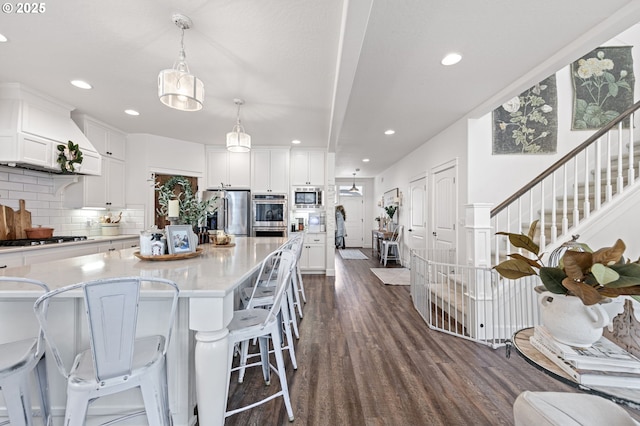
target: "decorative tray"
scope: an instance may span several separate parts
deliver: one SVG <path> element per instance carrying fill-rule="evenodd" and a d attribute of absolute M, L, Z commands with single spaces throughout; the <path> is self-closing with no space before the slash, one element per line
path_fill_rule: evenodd
<path fill-rule="evenodd" d="M 204 249 L 200 247 L 196 247 L 196 252 L 190 252 L 174 254 L 156 255 L 141 255 L 139 251 L 133 253 L 136 257 L 142 260 L 155 261 L 164 261 L 179 260 L 191 258 L 199 256 L 203 253 Z"/>
<path fill-rule="evenodd" d="M 213 243 L 212 242 L 211 247 L 216 247 L 226 248 L 235 247 L 236 244 L 235 243 L 223 244 L 217 244 Z"/>

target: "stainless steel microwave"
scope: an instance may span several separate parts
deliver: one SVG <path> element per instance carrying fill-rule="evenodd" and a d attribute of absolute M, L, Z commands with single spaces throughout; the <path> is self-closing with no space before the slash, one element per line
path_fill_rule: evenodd
<path fill-rule="evenodd" d="M 293 195 L 294 204 L 295 208 L 299 209 L 306 208 L 315 208 L 313 209 L 321 208 L 323 204 L 323 192 L 321 188 L 315 187 L 298 187 L 294 188 Z"/>

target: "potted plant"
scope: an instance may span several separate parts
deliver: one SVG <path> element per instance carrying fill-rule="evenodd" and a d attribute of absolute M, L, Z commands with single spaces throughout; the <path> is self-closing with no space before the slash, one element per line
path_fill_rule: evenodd
<path fill-rule="evenodd" d="M 640 261 L 631 262 L 623 257 L 626 246 L 620 238 L 611 246 L 594 251 L 587 245 L 574 240 L 549 256 L 554 264 L 544 266 L 539 247 L 533 240 L 537 224 L 536 220 L 531 226 L 527 235 L 504 232 L 498 232 L 497 235 L 506 235 L 513 246 L 531 254 L 531 258 L 519 253 L 508 254 L 508 259 L 493 267 L 501 276 L 510 279 L 515 279 L 538 274 L 543 287 L 540 297 L 543 323 L 557 339 L 569 344 L 588 346 L 602 336 L 602 327 L 610 322 L 611 318 L 621 312 L 620 305 L 607 310 L 606 305 L 619 296 L 626 295 L 636 298 L 640 295 Z M 596 318 L 587 329 L 595 329 L 598 335 L 593 341 L 589 343 L 574 344 L 579 337 L 565 337 L 578 333 L 566 323 L 584 316 Z M 563 318 L 548 318 L 554 312 Z M 570 303 L 577 311 L 568 312 Z M 558 336 L 554 331 L 561 333 L 564 337 Z"/>
<path fill-rule="evenodd" d="M 398 207 L 395 205 L 388 205 L 390 206 L 385 206 L 384 209 L 385 210 L 387 215 L 389 218 L 389 222 L 391 223 L 393 222 L 393 218 L 396 212 Z"/>

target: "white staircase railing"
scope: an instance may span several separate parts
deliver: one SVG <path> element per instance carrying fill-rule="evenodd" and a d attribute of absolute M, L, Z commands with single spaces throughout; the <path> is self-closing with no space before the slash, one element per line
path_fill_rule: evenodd
<path fill-rule="evenodd" d="M 600 130 L 502 203 L 490 210 L 487 204 L 468 205 L 466 229 L 469 265 L 455 265 L 450 251 L 411 251 L 411 294 L 414 306 L 430 328 L 495 347 L 505 344 L 517 330 L 539 324 L 539 305 L 534 287 L 541 284 L 537 275 L 509 281 L 499 276 L 491 267 L 501 262 L 513 250 L 506 236 L 494 234 L 498 231 L 517 233 L 527 233 L 531 223 L 538 219 L 538 235 L 534 237 L 538 242 L 541 252 L 553 250 L 574 231 L 589 225 L 589 217 L 603 215 L 605 209 L 621 200 L 625 191 L 631 195 L 637 193 L 636 177 L 640 166 L 640 142 L 635 142 L 634 131 L 636 112 L 640 107 L 640 101 L 616 119 Z"/>
<path fill-rule="evenodd" d="M 514 233 L 526 233 L 533 220 L 538 220 L 539 244 L 541 252 L 550 246 L 559 244 L 560 239 L 567 240 L 572 230 L 592 214 L 604 207 L 616 197 L 621 196 L 627 188 L 635 183 L 640 155 L 640 142 L 634 141 L 634 125 L 640 101 L 617 118 L 570 152 L 506 200 L 491 210 L 491 226 L 494 231 L 502 231 Z M 499 263 L 509 250 L 508 238 L 504 236 L 494 236 L 492 250 L 493 264 Z"/>

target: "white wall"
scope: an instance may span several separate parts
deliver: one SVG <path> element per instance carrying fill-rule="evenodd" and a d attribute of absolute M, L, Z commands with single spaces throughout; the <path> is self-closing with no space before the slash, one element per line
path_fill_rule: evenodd
<path fill-rule="evenodd" d="M 464 223 L 464 210 L 467 203 L 500 203 L 576 146 L 583 142 L 595 132 L 591 131 L 570 131 L 572 113 L 573 91 L 570 75 L 570 67 L 566 66 L 557 72 L 556 76 L 558 93 L 558 145 L 556 154 L 528 155 L 492 155 L 492 115 L 490 110 L 477 118 L 464 118 L 455 123 L 379 175 L 375 177 L 374 198 L 372 202 L 374 217 L 385 212 L 375 205 L 384 192 L 396 187 L 404 194 L 408 194 L 408 186 L 413 177 L 423 174 L 427 175 L 428 192 L 431 192 L 432 168 L 457 158 L 459 164 L 458 176 L 459 212 L 457 247 L 459 251 L 459 259 L 464 259 L 465 242 Z M 633 45 L 634 73 L 640 77 L 640 25 L 636 25 L 603 45 L 610 46 Z M 640 78 L 636 78 L 634 92 L 636 100 L 640 98 Z M 406 215 L 402 206 L 399 210 L 399 223 L 406 226 Z M 431 212 L 427 210 L 427 241 L 431 236 L 430 224 Z M 408 199 L 404 198 L 405 208 L 408 207 Z"/>
<path fill-rule="evenodd" d="M 458 179 L 457 183 L 459 196 L 458 217 L 458 237 L 457 245 L 460 253 L 464 255 L 465 240 L 464 229 L 465 205 L 467 197 L 467 131 L 466 118 L 457 122 L 427 142 L 376 177 L 374 183 L 374 192 L 375 196 L 372 202 L 374 217 L 383 214 L 384 210 L 377 206 L 377 200 L 382 199 L 383 193 L 397 187 L 404 198 L 398 210 L 398 225 L 404 225 L 408 230 L 408 215 L 406 210 L 409 206 L 408 192 L 410 182 L 420 175 L 427 174 L 427 245 L 430 245 L 431 225 L 431 181 L 432 169 L 454 160 L 458 160 Z M 408 258 L 408 250 L 404 250 L 406 261 Z"/>
<path fill-rule="evenodd" d="M 469 119 L 469 158 L 473 159 L 469 165 L 469 203 L 492 203 L 497 204 L 503 201 L 572 149 L 593 135 L 595 131 L 571 131 L 573 101 L 573 91 L 569 65 L 556 72 L 558 100 L 557 108 L 558 116 L 558 145 L 556 154 L 524 155 L 492 155 L 492 115 L 490 111 L 479 119 Z M 640 25 L 636 25 L 601 46 L 618 46 L 633 45 L 632 54 L 634 58 L 634 74 L 640 77 L 640 45 Z M 634 91 L 634 100 L 640 99 L 640 78 L 636 77 Z"/>
<path fill-rule="evenodd" d="M 204 181 L 206 163 L 205 154 L 205 148 L 203 144 L 146 134 L 128 134 L 127 139 L 126 161 L 127 176 L 126 201 L 127 205 L 146 210 L 145 219 L 145 229 L 154 224 L 154 184 L 153 173 L 160 173 L 172 175 L 180 175 L 198 177 L 198 188 L 205 188 Z"/>

